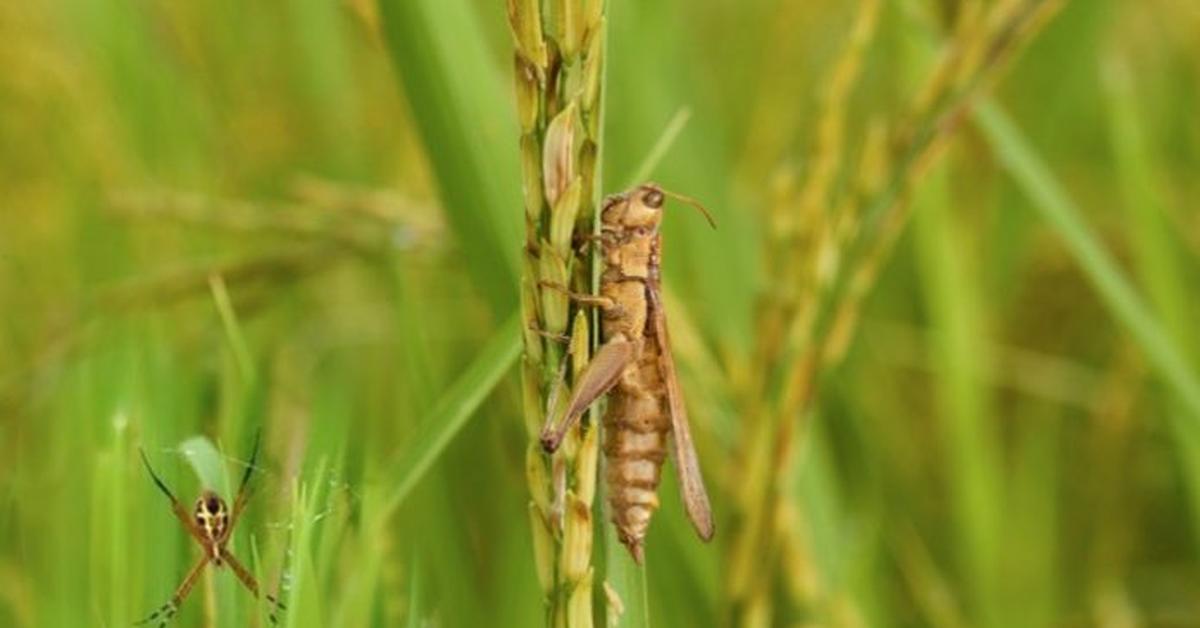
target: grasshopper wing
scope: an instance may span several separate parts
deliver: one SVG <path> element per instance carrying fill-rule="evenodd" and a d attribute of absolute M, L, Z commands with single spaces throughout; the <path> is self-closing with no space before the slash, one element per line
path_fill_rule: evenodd
<path fill-rule="evenodd" d="M 661 373 L 666 389 L 671 417 L 675 463 L 681 492 L 686 511 L 698 535 L 707 542 L 715 533 L 710 503 L 704 484 L 690 431 L 689 423 L 670 348 L 670 342 L 661 295 L 656 285 L 647 290 L 650 296 L 650 316 L 653 322 L 660 356 Z"/>
<path fill-rule="evenodd" d="M 545 451 L 552 453 L 558 449 L 565 434 L 595 400 L 609 391 L 616 383 L 626 367 L 634 357 L 634 348 L 632 343 L 624 339 L 614 339 L 604 344 L 585 368 L 581 374 L 569 401 L 565 414 L 557 424 L 549 417 L 539 439 Z"/>

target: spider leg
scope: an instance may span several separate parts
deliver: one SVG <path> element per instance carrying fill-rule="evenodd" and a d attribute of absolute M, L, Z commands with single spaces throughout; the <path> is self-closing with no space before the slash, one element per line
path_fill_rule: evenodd
<path fill-rule="evenodd" d="M 173 513 L 193 538 L 207 550 L 208 542 L 203 533 L 196 525 L 193 520 L 192 515 L 179 501 L 153 469 L 144 450 L 138 448 L 145 466 L 157 487 L 164 493 L 170 501 Z"/>
<path fill-rule="evenodd" d="M 243 476 L 233 505 L 229 524 L 227 528 L 226 539 L 232 531 L 244 509 L 251 493 L 247 490 L 251 476 L 255 468 L 260 444 L 261 428 L 256 433 L 251 457 Z"/>
<path fill-rule="evenodd" d="M 229 566 L 239 580 L 257 599 L 260 595 L 260 590 L 258 582 L 246 567 L 226 548 L 221 548 L 220 552 L 222 560 Z M 288 609 L 277 597 L 266 593 L 265 598 L 272 606 L 269 617 L 273 625 L 277 623 L 277 614 Z"/>
<path fill-rule="evenodd" d="M 147 617 L 135 623 L 134 625 L 143 625 L 155 623 L 158 628 L 167 626 L 191 591 L 204 569 L 211 559 L 208 555 L 205 555 L 190 571 L 168 602 L 154 611 Z"/>

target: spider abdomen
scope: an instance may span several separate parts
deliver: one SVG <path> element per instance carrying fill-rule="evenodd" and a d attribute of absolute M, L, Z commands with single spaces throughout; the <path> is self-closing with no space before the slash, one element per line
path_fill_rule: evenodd
<path fill-rule="evenodd" d="M 229 516 L 225 501 L 213 492 L 205 490 L 197 500 L 194 510 L 194 516 L 197 525 L 206 538 L 215 544 L 224 540 L 227 528 Z"/>

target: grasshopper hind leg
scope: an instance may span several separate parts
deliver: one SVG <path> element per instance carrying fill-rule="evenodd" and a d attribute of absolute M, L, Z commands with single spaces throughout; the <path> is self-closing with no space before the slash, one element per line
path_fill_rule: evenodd
<path fill-rule="evenodd" d="M 540 439 L 543 449 L 551 454 L 558 449 L 567 431 L 574 425 L 593 402 L 606 393 L 616 384 L 625 368 L 634 358 L 635 351 L 633 343 L 622 337 L 604 343 L 579 376 L 561 420 L 555 421 L 554 415 L 548 415 L 546 424 L 541 434 Z"/>

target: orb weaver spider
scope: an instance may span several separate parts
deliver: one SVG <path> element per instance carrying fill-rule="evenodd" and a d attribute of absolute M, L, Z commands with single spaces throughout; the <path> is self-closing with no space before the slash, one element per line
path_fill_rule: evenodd
<path fill-rule="evenodd" d="M 231 511 L 223 499 L 212 490 L 203 490 L 190 513 L 180 502 L 152 468 L 144 450 L 139 449 L 144 464 L 154 482 L 170 501 L 173 513 L 187 531 L 203 548 L 205 555 L 191 568 L 168 602 L 134 625 L 143 625 L 157 622 L 158 627 L 165 627 L 175 615 L 209 563 L 218 568 L 226 564 L 239 580 L 257 599 L 260 595 L 259 584 L 252 574 L 228 549 L 228 543 L 249 498 L 248 484 L 256 463 L 259 446 L 260 435 L 256 434 L 251 458 L 244 473 Z M 277 623 L 277 612 L 287 609 L 274 595 L 266 594 L 266 599 L 273 607 L 268 617 L 273 625 Z"/>

